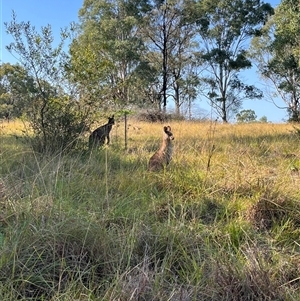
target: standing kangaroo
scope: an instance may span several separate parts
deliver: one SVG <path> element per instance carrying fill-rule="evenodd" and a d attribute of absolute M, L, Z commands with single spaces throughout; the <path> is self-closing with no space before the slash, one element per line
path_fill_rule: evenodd
<path fill-rule="evenodd" d="M 174 140 L 174 137 L 171 131 L 171 127 L 169 126 L 164 126 L 163 130 L 164 128 L 162 143 L 160 149 L 150 158 L 148 166 L 148 170 L 151 171 L 158 171 L 162 169 L 169 164 L 171 160 L 173 147 L 172 144 L 172 140 Z"/>
<path fill-rule="evenodd" d="M 115 124 L 114 118 L 114 114 L 113 116 L 108 118 L 108 123 L 104 125 L 99 127 L 93 131 L 89 137 L 89 146 L 90 148 L 98 146 L 101 146 L 105 144 L 105 139 L 107 139 L 107 144 L 111 143 L 110 142 L 110 138 L 109 135 L 113 125 Z"/>

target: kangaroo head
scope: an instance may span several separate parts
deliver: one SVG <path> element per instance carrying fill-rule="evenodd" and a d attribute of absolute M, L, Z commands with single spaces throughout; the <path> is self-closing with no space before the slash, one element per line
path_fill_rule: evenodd
<path fill-rule="evenodd" d="M 171 131 L 171 127 L 169 126 L 164 126 L 164 132 L 166 135 L 166 140 L 174 140 L 174 137 Z"/>
<path fill-rule="evenodd" d="M 111 116 L 113 117 L 109 117 L 108 120 L 108 124 L 113 125 L 115 124 L 114 117 L 114 115 Z"/>

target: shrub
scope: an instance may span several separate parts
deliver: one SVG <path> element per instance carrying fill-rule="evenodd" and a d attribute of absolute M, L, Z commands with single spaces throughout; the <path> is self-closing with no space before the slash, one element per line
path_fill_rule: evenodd
<path fill-rule="evenodd" d="M 52 98 L 47 102 L 43 104 L 38 103 L 36 107 L 36 111 L 32 112 L 32 117 L 30 121 L 30 124 L 33 130 L 34 135 L 30 137 L 30 143 L 34 150 L 40 152 L 52 152 L 60 151 L 71 148 L 75 145 L 79 136 L 88 129 L 87 118 L 86 114 L 79 109 L 77 104 L 69 99 L 68 97 L 61 97 L 59 98 Z"/>

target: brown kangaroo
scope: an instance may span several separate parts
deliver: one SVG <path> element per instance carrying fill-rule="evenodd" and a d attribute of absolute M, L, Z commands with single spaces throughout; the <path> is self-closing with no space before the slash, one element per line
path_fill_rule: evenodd
<path fill-rule="evenodd" d="M 105 139 L 107 139 L 107 144 L 111 143 L 110 142 L 110 138 L 109 135 L 113 125 L 115 124 L 114 118 L 114 114 L 113 116 L 108 118 L 108 123 L 104 125 L 99 127 L 93 131 L 89 137 L 89 148 L 95 147 L 97 146 L 101 146 L 105 144 Z"/>
<path fill-rule="evenodd" d="M 173 147 L 172 144 L 172 140 L 174 140 L 174 137 L 171 131 L 171 127 L 169 126 L 164 126 L 163 130 L 164 128 L 162 143 L 160 149 L 150 158 L 148 166 L 148 170 L 151 171 L 158 171 L 162 169 L 169 164 L 171 160 Z"/>

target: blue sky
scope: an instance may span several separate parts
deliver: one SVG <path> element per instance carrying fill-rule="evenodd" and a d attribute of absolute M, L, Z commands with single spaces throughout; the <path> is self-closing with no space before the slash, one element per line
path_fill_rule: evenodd
<path fill-rule="evenodd" d="M 4 22 L 9 22 L 11 19 L 13 9 L 17 16 L 17 21 L 29 21 L 35 26 L 38 31 L 41 26 L 44 26 L 50 24 L 55 35 L 58 35 L 58 42 L 59 38 L 60 29 L 68 25 L 72 22 L 78 22 L 78 11 L 82 6 L 84 0 L 0 0 L 0 27 L 1 31 L 0 42 L 0 63 L 5 62 L 16 63 L 16 59 L 4 48 L 12 41 L 10 36 L 6 34 L 5 29 Z M 258 118 L 258 119 L 265 115 L 268 120 L 275 123 L 282 122 L 287 119 L 286 110 L 281 110 L 268 100 L 268 96 L 265 94 L 264 100 L 258 100 L 244 101 L 243 105 L 243 109 L 250 109 L 254 110 Z M 248 70 L 241 76 L 246 80 L 248 84 L 253 84 L 264 91 L 266 85 L 259 77 L 255 70 Z M 209 115 L 211 110 L 204 99 L 196 107 L 206 111 L 205 112 Z M 268 2 L 275 7 L 280 3 L 280 0 L 267 0 L 264 2 Z M 285 104 L 278 99 L 277 104 L 283 107 Z"/>

